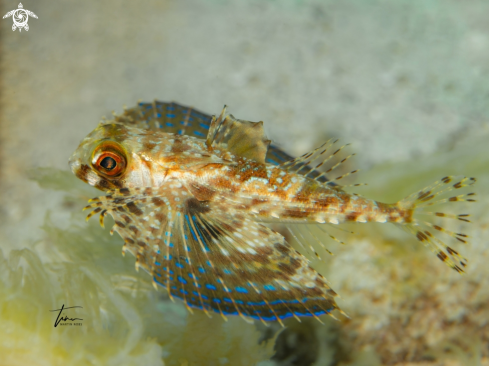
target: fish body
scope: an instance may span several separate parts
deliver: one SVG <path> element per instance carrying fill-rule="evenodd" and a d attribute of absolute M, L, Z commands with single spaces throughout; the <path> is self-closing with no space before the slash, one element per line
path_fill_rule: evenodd
<path fill-rule="evenodd" d="M 314 270 L 304 256 L 290 246 L 282 235 L 269 228 L 265 223 L 298 224 L 337 224 L 345 222 L 391 222 L 404 226 L 453 268 L 460 272 L 465 265 L 465 259 L 437 238 L 432 231 L 442 231 L 463 242 L 466 236 L 414 218 L 419 209 L 439 202 L 473 200 L 465 195 L 443 198 L 442 194 L 473 184 L 473 178 L 456 179 L 448 177 L 398 203 L 388 204 L 345 192 L 336 182 L 329 180 L 319 168 L 342 149 L 326 154 L 334 143 L 330 142 L 311 152 L 295 159 L 273 146 L 263 133 L 262 122 L 255 123 L 236 119 L 223 111 L 220 116 L 211 118 L 190 108 L 173 103 L 140 104 L 109 121 L 104 121 L 84 139 L 70 160 L 71 169 L 78 178 L 106 192 L 105 196 L 94 198 L 88 208 L 94 208 L 89 217 L 100 212 L 101 224 L 107 212 L 115 218 L 114 229 L 124 240 L 123 252 L 128 251 L 137 258 L 136 267 L 142 267 L 152 275 L 154 284 L 166 288 L 170 297 L 182 298 L 189 310 L 196 308 L 225 315 L 239 315 L 248 320 L 277 321 L 288 317 L 317 316 L 339 310 L 335 300 L 336 294 L 329 286 L 323 276 Z M 310 163 L 319 158 L 322 162 L 313 168 Z M 457 215 L 458 220 L 467 221 L 466 215 Z M 455 216 L 438 212 L 436 216 Z"/>
<path fill-rule="evenodd" d="M 297 173 L 288 171 L 276 165 L 256 161 L 232 154 L 226 150 L 208 149 L 204 140 L 190 136 L 154 131 L 128 127 L 118 124 L 103 124 L 87 137 L 85 155 L 79 160 L 74 160 L 71 164 L 78 177 L 92 185 L 103 190 L 117 188 L 160 187 L 173 182 L 181 182 L 189 194 L 201 201 L 214 201 L 218 198 L 230 206 L 242 211 L 251 213 L 261 220 L 268 222 L 286 222 L 331 223 L 336 224 L 348 221 L 373 222 L 397 221 L 407 214 L 401 210 L 357 195 L 350 194 L 334 186 L 326 185 Z M 102 153 L 107 146 L 103 141 L 113 141 L 123 146 L 127 156 L 127 169 L 123 178 L 115 180 L 107 179 L 88 166 L 79 165 L 78 161 L 91 160 L 94 165 L 98 157 L 97 153 L 91 158 L 93 144 L 100 144 Z"/>

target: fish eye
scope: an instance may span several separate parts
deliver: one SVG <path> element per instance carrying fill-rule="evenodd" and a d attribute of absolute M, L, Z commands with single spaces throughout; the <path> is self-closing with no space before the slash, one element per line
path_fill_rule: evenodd
<path fill-rule="evenodd" d="M 107 176 L 113 177 L 117 176 L 121 174 L 125 171 L 126 165 L 126 160 L 125 155 L 122 150 L 118 145 L 111 143 L 104 142 L 100 145 L 94 150 L 92 164 L 95 169 L 101 173 Z"/>
<path fill-rule="evenodd" d="M 109 156 L 107 156 L 103 158 L 100 163 L 100 166 L 109 171 L 113 170 L 116 166 L 117 165 L 116 160 Z"/>

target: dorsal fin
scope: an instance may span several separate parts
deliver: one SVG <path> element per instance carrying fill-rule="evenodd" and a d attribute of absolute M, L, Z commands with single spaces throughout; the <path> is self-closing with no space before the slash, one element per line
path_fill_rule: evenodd
<path fill-rule="evenodd" d="M 231 115 L 225 116 L 226 106 L 219 117 L 213 117 L 206 142 L 207 146 L 217 149 L 221 148 L 227 150 L 236 155 L 262 163 L 265 163 L 265 159 L 270 142 L 266 137 L 263 130 L 263 122 L 253 122 L 237 119 Z"/>
<path fill-rule="evenodd" d="M 199 138 L 205 138 L 207 134 L 212 117 L 191 107 L 182 105 L 172 102 L 164 102 L 155 100 L 149 103 L 139 101 L 136 106 L 128 109 L 124 108 L 124 112 L 120 115 L 115 115 L 114 120 L 119 123 L 132 127 L 182 135 L 187 135 Z"/>
<path fill-rule="evenodd" d="M 188 135 L 200 138 L 207 137 L 207 146 L 211 147 L 215 134 L 216 130 L 224 120 L 225 112 L 225 107 L 218 119 L 191 107 L 172 102 L 154 101 L 150 103 L 139 101 L 137 105 L 128 109 L 124 108 L 123 114 L 117 115 L 111 120 L 103 120 L 102 123 L 113 123 L 113 121 L 126 125 L 143 129 L 157 130 L 167 133 L 174 133 L 180 135 Z M 269 145 L 265 161 L 270 164 L 277 165 L 294 159 L 293 157 L 286 153 L 276 146 Z M 316 170 L 309 172 L 308 176 L 320 182 L 327 182 L 328 178 Z M 330 182 L 329 185 L 335 185 L 335 183 Z M 309 169 L 309 167 L 304 167 L 303 170 Z"/>
<path fill-rule="evenodd" d="M 338 162 L 334 163 L 330 168 L 322 172 L 318 169 L 322 167 L 350 144 L 346 144 L 338 148 L 333 152 L 326 154 L 328 151 L 338 140 L 330 139 L 319 147 L 299 157 L 282 163 L 279 166 L 286 171 L 293 172 L 318 181 L 319 182 L 324 183 L 325 175 L 330 173 L 342 164 L 355 155 L 356 154 L 351 154 L 342 159 Z M 326 179 L 326 184 L 329 186 L 337 186 L 340 188 L 335 182 L 357 172 L 359 170 L 354 170 L 337 177 L 331 180 Z M 315 166 L 310 165 L 315 161 L 319 161 L 319 163 Z M 351 186 L 358 186 L 364 184 L 354 184 Z"/>

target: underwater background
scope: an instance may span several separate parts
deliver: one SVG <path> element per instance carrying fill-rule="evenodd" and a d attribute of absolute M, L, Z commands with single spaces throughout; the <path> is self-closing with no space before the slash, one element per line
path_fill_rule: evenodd
<path fill-rule="evenodd" d="M 12 31 L 12 17 L 1 20 L 0 171 L 0 365 L 373 365 L 474 366 L 489 365 L 489 197 L 489 2 L 445 0 L 331 0 L 85 1 L 35 1 L 22 3 L 39 18 L 29 18 L 29 31 Z M 88 199 L 101 194 L 75 178 L 68 168 L 68 157 L 102 117 L 153 98 L 190 105 L 209 114 L 219 114 L 224 103 L 236 118 L 263 122 L 267 135 L 274 143 L 296 157 L 333 137 L 353 144 L 349 149 L 357 154 L 347 167 L 362 169 L 354 181 L 369 183 L 354 192 L 391 203 L 449 174 L 477 177 L 478 203 L 467 208 L 454 205 L 453 212 L 470 212 L 472 225 L 449 222 L 451 230 L 462 230 L 472 236 L 468 245 L 454 245 L 470 262 L 463 277 L 451 270 L 408 234 L 387 224 L 348 225 L 356 234 L 338 233 L 347 245 L 324 241 L 334 255 L 312 262 L 341 296 L 338 303 L 351 319 L 321 317 L 325 325 L 311 319 L 287 321 L 287 329 L 248 324 L 238 317 L 225 322 L 216 316 L 209 320 L 203 313 L 188 314 L 182 302 L 171 303 L 163 290 L 155 291 L 147 274 L 134 271 L 134 257 L 121 255 L 122 239 L 99 227 L 96 219 L 86 224 L 82 210 Z M 84 307 L 70 312 L 83 320 L 80 327 L 53 327 L 60 305 Z M 17 1 L 2 1 L 2 15 L 18 7 Z"/>

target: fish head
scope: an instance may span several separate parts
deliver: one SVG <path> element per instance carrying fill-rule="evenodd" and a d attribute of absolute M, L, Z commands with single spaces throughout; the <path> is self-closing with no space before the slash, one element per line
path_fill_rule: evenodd
<path fill-rule="evenodd" d="M 119 124 L 101 124 L 84 138 L 69 160 L 69 164 L 73 173 L 81 180 L 103 191 L 125 187 L 125 178 L 131 163 L 129 157 L 129 152 L 126 145 L 124 135 L 127 135 L 126 127 Z"/>
<path fill-rule="evenodd" d="M 102 123 L 86 137 L 82 141 L 69 160 L 69 164 L 73 173 L 81 180 L 101 190 L 106 191 L 115 189 L 139 187 L 149 187 L 161 184 L 165 177 L 165 167 L 160 164 L 156 167 L 151 165 L 150 161 L 159 160 L 152 158 L 152 152 L 147 150 L 148 142 L 154 138 L 154 131 L 131 127 L 111 121 Z M 157 138 L 161 147 L 170 140 L 164 136 L 169 134 L 163 134 Z"/>

